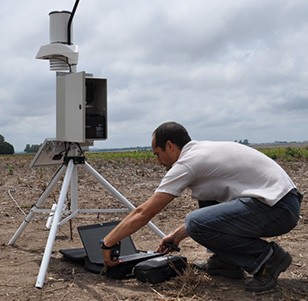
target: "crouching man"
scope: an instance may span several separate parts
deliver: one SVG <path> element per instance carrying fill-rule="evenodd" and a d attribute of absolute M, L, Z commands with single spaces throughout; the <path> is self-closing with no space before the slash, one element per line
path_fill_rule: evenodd
<path fill-rule="evenodd" d="M 278 276 L 290 266 L 292 259 L 289 253 L 284 250 L 276 242 L 269 242 L 262 238 L 282 235 L 294 228 L 298 221 L 302 196 L 286 172 L 274 161 L 253 148 L 232 142 L 192 141 L 185 128 L 176 122 L 168 122 L 159 126 L 152 135 L 152 147 L 159 163 L 165 166 L 167 171 L 160 184 L 151 197 L 134 210 L 110 233 L 105 237 L 102 247 L 105 266 L 114 266 L 120 262 L 111 260 L 111 248 L 124 238 L 138 230 L 145 225 L 170 202 L 180 195 L 187 187 L 192 191 L 192 198 L 199 200 L 202 208 L 188 214 L 183 224 L 178 228 L 163 238 L 158 248 L 159 252 L 169 252 L 164 243 L 169 242 L 177 245 L 188 236 L 214 253 L 203 268 L 210 274 L 223 276 L 231 278 L 242 278 L 244 270 L 253 276 L 245 285 L 246 290 L 256 292 L 267 290 L 276 286 Z"/>

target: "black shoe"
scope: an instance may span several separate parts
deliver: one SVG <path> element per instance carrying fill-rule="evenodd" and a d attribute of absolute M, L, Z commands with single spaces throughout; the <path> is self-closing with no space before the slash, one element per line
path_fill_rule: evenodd
<path fill-rule="evenodd" d="M 244 278 L 244 270 L 239 266 L 229 262 L 221 258 L 215 254 L 209 258 L 207 262 L 202 261 L 204 262 L 197 261 L 193 263 L 193 267 L 197 269 L 205 271 L 208 275 L 215 276 L 220 276 L 231 279 L 240 279 Z"/>
<path fill-rule="evenodd" d="M 281 272 L 285 272 L 290 265 L 292 261 L 292 259 L 289 253 L 283 250 L 280 246 L 273 242 L 271 242 L 271 247 L 272 245 L 273 252 L 272 256 L 268 259 L 258 272 L 256 273 L 252 279 L 245 284 L 245 290 L 255 292 L 260 292 L 274 288 L 277 284 L 277 279 Z"/>

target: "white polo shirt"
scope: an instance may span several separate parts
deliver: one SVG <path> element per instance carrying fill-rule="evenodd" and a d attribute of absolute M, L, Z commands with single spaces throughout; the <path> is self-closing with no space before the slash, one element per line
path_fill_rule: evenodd
<path fill-rule="evenodd" d="M 192 197 L 198 200 L 215 200 L 219 202 L 229 201 L 235 198 L 248 196 L 256 198 L 262 202 L 272 206 L 288 193 L 292 189 L 296 187 L 287 174 L 276 162 L 260 152 L 250 147 L 234 142 L 192 141 L 184 146 L 177 161 L 165 175 L 155 192 L 164 192 L 178 197 L 187 188 L 191 189 Z"/>

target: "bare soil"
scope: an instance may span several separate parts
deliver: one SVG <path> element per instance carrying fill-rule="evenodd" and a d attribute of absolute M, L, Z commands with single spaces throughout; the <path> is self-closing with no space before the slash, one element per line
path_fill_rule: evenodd
<path fill-rule="evenodd" d="M 33 219 L 12 247 L 8 243 L 32 206 L 46 188 L 55 171 L 55 167 L 37 168 L 30 169 L 29 166 L 32 156 L 0 156 L 1 167 L 0 177 L 0 300 L 144 300 L 150 301 L 155 300 L 308 300 L 308 234 L 307 230 L 308 218 L 308 204 L 305 198 L 302 205 L 301 218 L 296 228 L 286 235 L 274 239 L 286 249 L 293 256 L 293 263 L 288 270 L 280 275 L 278 287 L 270 292 L 259 294 L 246 292 L 243 288 L 244 280 L 230 280 L 219 277 L 212 277 L 189 268 L 183 275 L 160 284 L 153 285 L 140 282 L 135 279 L 121 280 L 114 280 L 89 272 L 82 266 L 64 259 L 59 252 L 60 249 L 78 247 L 82 246 L 76 230 L 77 226 L 122 219 L 125 213 L 79 215 L 71 221 L 61 226 L 58 231 L 43 289 L 34 288 L 49 232 L 45 227 L 47 214 L 36 214 Z M 131 159 L 104 160 L 92 159 L 89 163 L 120 192 L 136 206 L 148 198 L 159 182 L 165 171 L 152 160 L 138 161 Z M 115 199 L 79 166 L 78 171 L 79 180 L 78 189 L 80 208 L 119 208 L 123 206 Z M 196 202 L 191 200 L 188 192 L 181 197 L 175 200 L 152 221 L 164 232 L 168 233 L 181 223 L 187 213 L 196 208 Z M 302 192 L 308 190 L 308 161 L 303 161 L 279 162 L 287 171 Z M 159 237 L 146 227 L 133 235 L 137 248 L 145 250 L 155 250 L 160 240 Z M 181 243 L 181 254 L 187 257 L 188 262 L 207 258 L 210 256 L 205 249 L 188 238 Z M 51 208 L 53 202 L 57 201 L 62 182 L 60 181 L 44 204 L 44 208 Z"/>

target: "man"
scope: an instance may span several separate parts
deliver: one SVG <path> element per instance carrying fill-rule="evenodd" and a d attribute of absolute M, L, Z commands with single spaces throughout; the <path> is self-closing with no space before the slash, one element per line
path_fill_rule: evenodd
<path fill-rule="evenodd" d="M 254 276 L 245 285 L 246 290 L 258 292 L 270 289 L 276 285 L 279 274 L 287 269 L 291 263 L 291 256 L 277 244 L 273 242 L 268 242 L 260 237 L 271 237 L 281 235 L 290 231 L 297 224 L 302 196 L 296 189 L 295 185 L 283 169 L 275 162 L 263 154 L 252 148 L 233 142 L 192 141 L 184 127 L 176 122 L 168 122 L 159 126 L 154 132 L 152 138 L 152 147 L 159 163 L 165 166 L 168 171 L 158 187 L 150 198 L 134 210 L 109 234 L 105 237 L 102 245 L 104 261 L 107 266 L 114 266 L 120 262 L 111 260 L 111 249 L 123 238 L 135 232 L 146 224 L 170 202 L 187 188 L 191 189 L 193 197 L 206 206 L 188 214 L 183 225 L 162 239 L 157 251 L 164 252 L 169 252 L 164 243 L 169 242 L 177 245 L 188 236 L 214 253 L 207 263 L 206 269 L 208 273 L 234 278 L 243 275 L 243 269 Z"/>

